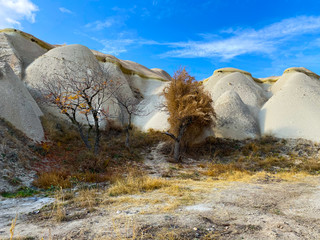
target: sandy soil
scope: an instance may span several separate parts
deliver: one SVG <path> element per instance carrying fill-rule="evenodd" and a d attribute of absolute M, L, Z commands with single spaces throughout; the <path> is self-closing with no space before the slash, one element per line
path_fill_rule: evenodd
<path fill-rule="evenodd" d="M 25 205 L 29 204 L 32 208 L 21 208 L 15 229 L 15 236 L 30 237 L 26 239 L 81 239 L 291 239 L 320 239 L 320 176 L 292 176 L 290 181 L 278 178 L 268 174 L 259 174 L 254 177 L 240 179 L 236 181 L 218 180 L 202 177 L 190 179 L 184 176 L 191 172 L 195 175 L 199 168 L 199 163 L 190 161 L 183 166 L 167 163 L 155 147 L 147 157 L 145 163 L 152 176 L 157 177 L 159 172 L 163 174 L 173 169 L 181 175 L 168 180 L 172 183 L 170 187 L 133 195 L 126 195 L 115 197 L 108 196 L 103 189 L 95 191 L 96 197 L 100 199 L 99 204 L 92 207 L 77 207 L 71 204 L 62 204 L 67 217 L 59 223 L 51 216 L 58 206 L 55 204 L 42 208 L 48 201 L 36 201 L 38 205 L 30 204 L 29 200 L 35 202 L 32 198 L 21 200 Z M 16 205 L 21 204 L 15 200 L 1 200 L 0 209 L 0 239 L 9 238 L 11 221 L 15 214 L 15 208 L 8 209 L 11 201 L 16 201 Z"/>

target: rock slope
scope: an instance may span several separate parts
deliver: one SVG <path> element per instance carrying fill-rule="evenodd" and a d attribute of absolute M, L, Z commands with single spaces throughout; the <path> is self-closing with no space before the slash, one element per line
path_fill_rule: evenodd
<path fill-rule="evenodd" d="M 28 137 L 37 141 L 41 141 L 44 140 L 44 134 L 40 119 L 42 112 L 35 101 L 19 78 L 16 76 L 10 66 L 6 63 L 0 63 L 0 116 L 8 121 L 28 136 Z"/>
<path fill-rule="evenodd" d="M 130 98 L 138 100 L 139 106 L 145 112 L 138 116 L 134 116 L 132 121 L 136 126 L 145 131 L 149 129 L 167 130 L 169 126 L 167 121 L 168 115 L 159 109 L 164 100 L 161 94 L 164 88 L 171 79 L 170 75 L 161 69 L 149 69 L 137 63 L 127 60 L 121 60 L 111 55 L 105 54 L 92 50 L 80 45 L 60 46 L 46 43 L 29 34 L 13 29 L 0 30 L 0 63 L 2 63 L 3 79 L 1 90 L 4 97 L 10 91 L 20 97 L 12 100 L 18 107 L 18 113 L 9 111 L 10 107 L 8 100 L 3 100 L 0 115 L 35 140 L 42 140 L 43 132 L 39 117 L 42 113 L 37 105 L 21 82 L 23 81 L 33 88 L 41 83 L 43 77 L 53 80 L 58 75 L 62 76 L 67 68 L 72 71 L 72 77 L 79 78 L 85 74 L 88 68 L 92 68 L 107 79 L 111 79 L 121 87 L 121 93 Z M 211 94 L 217 114 L 217 126 L 206 130 L 203 137 L 210 136 L 224 137 L 238 139 L 253 138 L 268 134 L 283 138 L 303 138 L 318 141 L 320 134 L 319 122 L 320 118 L 320 83 L 318 75 L 304 68 L 292 68 L 285 70 L 281 77 L 255 78 L 248 72 L 233 68 L 224 68 L 214 71 L 212 76 L 203 81 L 204 88 Z M 103 107 L 121 124 L 127 123 L 127 116 L 123 108 L 119 107 L 115 99 L 111 98 Z M 46 111 L 53 113 L 57 116 L 62 116 L 59 112 L 51 108 L 40 106 Z M 19 99 L 25 99 L 23 108 Z M 21 120 L 16 120 L 18 115 Z"/>
<path fill-rule="evenodd" d="M 12 68 L 17 76 L 21 79 L 24 75 L 24 72 L 27 66 L 31 64 L 35 59 L 42 55 L 50 49 L 54 47 L 53 46 L 42 41 L 29 34 L 27 34 L 21 31 L 13 29 L 5 29 L 0 31 L 0 45 L 1 49 L 0 54 L 0 62 L 7 62 Z"/>

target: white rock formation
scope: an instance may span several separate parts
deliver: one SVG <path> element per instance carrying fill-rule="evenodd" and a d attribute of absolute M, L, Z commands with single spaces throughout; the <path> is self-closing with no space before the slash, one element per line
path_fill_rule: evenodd
<path fill-rule="evenodd" d="M 241 99 L 239 95 L 235 91 L 229 90 L 222 94 L 217 100 L 214 105 L 215 111 L 218 117 L 216 127 L 214 128 L 214 132 L 217 137 L 222 137 L 236 139 L 256 138 L 260 136 L 260 132 L 258 123 L 253 116 L 247 106 Z"/>
<path fill-rule="evenodd" d="M 161 96 L 163 89 L 171 78 L 169 74 L 160 69 L 149 69 L 137 63 L 118 59 L 113 56 L 93 51 L 99 61 L 106 76 L 108 76 L 112 79 L 121 84 L 122 91 L 129 97 L 133 97 L 137 98 L 141 101 L 139 105 L 140 109 L 143 109 L 144 114 L 133 116 L 132 123 L 142 130 L 146 131 L 151 128 L 157 130 L 167 130 L 169 127 L 167 120 L 168 116 L 165 112 L 159 110 L 164 97 Z M 122 122 L 126 122 L 126 116 L 124 112 L 119 109 L 120 114 L 118 118 Z"/>
<path fill-rule="evenodd" d="M 292 138 L 302 138 L 319 141 L 320 137 L 320 81 L 318 75 L 304 68 L 288 68 L 281 77 L 253 78 L 249 72 L 232 68 L 217 69 L 212 76 L 202 82 L 204 87 L 212 96 L 217 117 L 217 127 L 205 131 L 206 136 L 215 135 L 221 137 L 240 139 L 251 137 L 258 137 L 264 134 L 272 134 L 277 137 Z M 72 77 L 79 78 L 85 74 L 88 68 L 100 73 L 107 79 L 111 79 L 120 86 L 124 95 L 141 100 L 139 105 L 145 110 L 144 116 L 133 116 L 133 123 L 144 131 L 153 128 L 159 130 L 166 130 L 170 127 L 167 121 L 168 115 L 164 112 L 160 111 L 160 107 L 164 100 L 161 92 L 171 79 L 170 75 L 161 69 L 149 69 L 137 63 L 126 60 L 121 60 L 111 55 L 105 54 L 92 50 L 80 45 L 60 46 L 56 47 L 46 43 L 26 33 L 11 29 L 0 30 L 0 62 L 9 64 L 17 76 L 24 77 L 24 81 L 30 86 L 36 86 L 42 83 L 43 76 L 54 81 L 55 76 L 63 76 L 66 67 L 73 72 Z M 1 93 L 0 113 L 30 137 L 37 140 L 43 137 L 42 127 L 39 130 L 39 117 L 42 113 L 23 84 L 19 83 L 19 79 L 13 74 L 8 65 L 4 65 L 1 69 L 2 73 L 0 85 Z M 126 122 L 126 114 L 112 97 L 103 107 L 120 122 Z M 18 107 L 12 112 L 8 111 L 12 106 L 11 102 Z M 61 116 L 59 111 L 48 108 L 49 111 Z M 8 96 L 9 92 L 14 93 L 16 97 Z M 24 114 L 29 114 L 25 118 Z"/>
<path fill-rule="evenodd" d="M 47 50 L 54 47 L 42 41 L 29 34 L 23 32 L 18 30 L 12 29 L 5 29 L 0 31 L 0 62 L 7 62 L 11 67 L 19 78 L 22 78 L 24 75 L 24 71 L 27 67 L 30 64 L 37 58 L 47 52 Z"/>
<path fill-rule="evenodd" d="M 60 47 L 54 48 L 35 60 L 26 70 L 26 74 L 24 80 L 30 89 L 37 88 L 41 88 L 43 85 L 43 80 L 51 82 L 57 81 L 57 79 L 65 79 L 65 78 L 77 80 L 85 78 L 89 75 L 96 75 L 101 78 L 102 78 L 104 74 L 98 61 L 92 53 L 87 47 L 80 45 L 69 45 Z M 51 107 L 45 104 L 40 104 L 44 111 L 55 115 L 58 117 L 64 117 L 57 108 Z M 85 116 L 82 113 L 77 116 L 79 121 L 86 122 Z M 103 126 L 106 123 L 102 122 Z"/>
<path fill-rule="evenodd" d="M 259 128 L 258 117 L 260 109 L 267 99 L 267 93 L 259 84 L 254 81 L 250 73 L 240 70 L 232 68 L 223 68 L 215 71 L 211 77 L 204 81 L 204 87 L 211 95 L 216 108 L 217 120 L 218 126 L 212 130 L 214 131 L 216 136 L 238 139 L 242 139 L 250 137 L 255 137 L 259 136 Z M 231 109 L 223 109 L 224 107 Z M 231 133 L 234 129 L 235 133 Z"/>
<path fill-rule="evenodd" d="M 41 122 L 39 117 L 43 114 L 32 97 L 24 85 L 21 81 L 15 74 L 11 68 L 7 63 L 1 63 L 0 66 L 0 117 L 4 118 L 24 133 L 30 138 L 36 141 L 40 141 L 44 140 L 44 134 Z"/>
<path fill-rule="evenodd" d="M 80 79 L 86 75 L 88 70 L 86 69 L 90 69 L 96 74 L 102 73 L 99 63 L 95 57 L 87 47 L 81 45 L 75 44 L 76 45 L 71 45 L 54 48 L 35 60 L 26 70 L 26 75 L 24 80 L 28 85 L 35 86 L 41 85 L 45 76 L 48 80 L 53 79 L 59 77 L 64 77 L 67 71 L 68 77 L 76 79 Z"/>
<path fill-rule="evenodd" d="M 137 98 L 141 101 L 140 106 L 144 109 L 146 114 L 139 116 L 134 116 L 133 123 L 138 127 L 144 130 L 151 128 L 159 129 L 163 130 L 163 116 L 167 116 L 158 112 L 157 106 L 162 102 L 160 95 L 164 86 L 168 80 L 161 77 L 166 75 L 165 71 L 158 70 L 154 72 L 139 64 L 129 61 L 120 60 L 112 56 L 92 51 L 85 47 L 80 45 L 70 45 L 55 48 L 51 50 L 37 59 L 27 68 L 24 80 L 30 87 L 36 87 L 41 86 L 44 77 L 54 82 L 56 77 L 63 77 L 67 67 L 73 71 L 69 76 L 75 79 L 79 79 L 84 76 L 88 68 L 93 70 L 94 73 L 101 73 L 107 79 L 111 79 L 116 87 L 127 97 Z M 127 120 L 126 112 L 121 109 L 114 98 L 110 98 L 103 107 L 108 113 L 111 118 L 125 124 Z M 59 112 L 52 108 L 46 107 L 46 110 L 58 116 L 62 116 Z"/>
<path fill-rule="evenodd" d="M 251 74 L 241 70 L 231 68 L 217 69 L 212 76 L 204 83 L 205 90 L 211 93 L 214 102 L 224 93 L 229 90 L 235 91 L 240 97 L 243 102 L 247 105 L 251 112 L 255 117 L 257 116 L 261 106 L 264 104 L 267 99 L 265 91 L 255 82 L 251 76 Z"/>
<path fill-rule="evenodd" d="M 271 88 L 273 95 L 262 108 L 260 114 L 260 126 L 262 134 L 271 134 L 277 137 L 284 138 L 302 138 L 320 142 L 320 83 L 319 76 L 312 72 L 304 68 L 291 68 L 286 70 L 282 76 Z"/>
<path fill-rule="evenodd" d="M 121 60 L 113 56 L 108 54 L 104 54 L 94 50 L 91 50 L 96 57 L 100 62 L 108 63 L 112 63 L 118 65 L 121 70 L 123 74 L 130 75 L 137 75 L 142 78 L 147 79 L 157 79 L 163 81 L 167 81 L 171 79 L 170 75 L 164 71 L 160 69 L 149 69 L 142 65 L 132 61 L 126 60 Z"/>

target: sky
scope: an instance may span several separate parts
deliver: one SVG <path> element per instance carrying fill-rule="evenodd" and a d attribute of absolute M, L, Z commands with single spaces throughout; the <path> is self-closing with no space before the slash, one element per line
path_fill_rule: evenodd
<path fill-rule="evenodd" d="M 215 69 L 226 67 L 234 67 L 250 72 L 255 77 L 264 77 L 281 75 L 286 68 L 297 66 L 302 66 L 320 74 L 320 0 L 203 0 L 70 0 L 59 0 L 55 1 L 45 0 L 0 0 L 0 28 L 16 28 L 31 34 L 51 44 L 81 44 L 104 53 L 111 54 L 121 59 L 135 61 L 149 68 L 162 68 L 171 75 L 183 65 L 198 81 L 210 77 Z"/>

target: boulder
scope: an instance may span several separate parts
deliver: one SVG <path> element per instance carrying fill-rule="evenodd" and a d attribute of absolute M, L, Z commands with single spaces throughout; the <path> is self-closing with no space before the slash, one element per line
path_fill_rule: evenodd
<path fill-rule="evenodd" d="M 248 138 L 256 138 L 260 136 L 259 124 L 256 120 L 251 114 L 247 106 L 241 99 L 237 92 L 230 90 L 222 94 L 217 100 L 214 105 L 215 112 L 217 117 L 216 126 L 213 130 L 217 137 L 237 139 L 240 140 Z"/>
<path fill-rule="evenodd" d="M 0 117 L 5 119 L 18 129 L 24 133 L 30 138 L 36 141 L 40 141 L 44 140 L 44 133 L 41 122 L 39 117 L 43 114 L 35 101 L 32 97 L 23 83 L 15 74 L 11 68 L 7 63 L 1 63 L 0 66 Z"/>
<path fill-rule="evenodd" d="M 260 111 L 260 126 L 262 134 L 271 134 L 280 138 L 302 138 L 315 141 L 319 141 L 320 137 L 320 81 L 318 75 L 304 68 L 291 68 L 284 71 L 284 73 L 281 77 L 271 88 L 273 95 L 265 104 Z"/>

